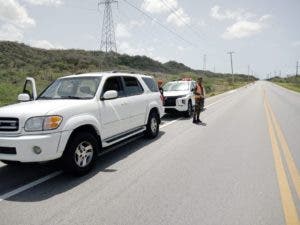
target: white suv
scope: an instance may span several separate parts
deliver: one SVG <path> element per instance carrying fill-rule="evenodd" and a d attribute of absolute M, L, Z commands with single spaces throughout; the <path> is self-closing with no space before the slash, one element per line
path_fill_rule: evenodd
<path fill-rule="evenodd" d="M 61 158 L 65 169 L 79 174 L 83 174 L 91 169 L 97 155 L 103 153 L 104 148 L 143 132 L 150 138 L 154 138 L 158 135 L 160 120 L 163 113 L 162 99 L 156 83 L 152 77 L 143 75 L 118 73 L 97 73 L 91 74 L 74 75 L 60 78 L 55 81 L 37 97 L 34 78 L 27 78 L 23 93 L 18 96 L 20 103 L 0 108 L 0 160 L 8 165 L 17 162 L 41 162 Z"/>
<path fill-rule="evenodd" d="M 178 81 L 174 81 L 166 83 L 163 87 L 164 92 L 164 102 L 165 112 L 168 113 L 176 112 L 176 111 L 180 112 L 184 112 L 186 117 L 191 117 L 193 112 L 193 108 L 195 104 L 194 91 L 194 90 L 196 86 L 196 82 L 189 79 L 187 80 L 183 79 L 185 80 Z"/>

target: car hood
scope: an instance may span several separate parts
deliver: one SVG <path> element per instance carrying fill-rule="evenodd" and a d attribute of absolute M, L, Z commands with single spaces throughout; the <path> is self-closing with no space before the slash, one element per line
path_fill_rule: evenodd
<path fill-rule="evenodd" d="M 60 112 L 66 107 L 71 108 L 82 107 L 83 104 L 87 104 L 85 103 L 89 100 L 35 100 L 37 101 L 32 101 L 14 104 L 8 106 L 0 107 L 0 117 L 26 118 L 37 116 L 52 115 L 56 114 Z"/>
<path fill-rule="evenodd" d="M 189 91 L 164 91 L 164 93 L 163 93 L 165 97 L 172 97 L 181 96 L 188 95 L 189 93 Z"/>

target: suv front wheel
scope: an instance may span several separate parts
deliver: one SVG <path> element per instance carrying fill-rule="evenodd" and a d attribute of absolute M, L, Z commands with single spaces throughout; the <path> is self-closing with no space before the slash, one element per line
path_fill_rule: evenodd
<path fill-rule="evenodd" d="M 93 167 L 95 163 L 96 158 L 99 151 L 99 146 L 97 140 L 93 134 L 87 133 L 78 133 L 71 137 L 64 153 L 62 162 L 63 164 L 63 168 L 68 172 L 70 172 L 76 175 L 82 175 L 90 171 Z"/>
<path fill-rule="evenodd" d="M 192 116 L 193 112 L 193 108 L 191 100 L 189 100 L 188 104 L 188 108 L 186 112 L 185 113 L 185 117 L 190 118 Z"/>
<path fill-rule="evenodd" d="M 146 128 L 146 133 L 145 131 L 146 137 L 147 137 L 151 139 L 156 138 L 158 136 L 159 130 L 159 115 L 155 112 L 151 112 L 149 116 L 148 121 Z"/>

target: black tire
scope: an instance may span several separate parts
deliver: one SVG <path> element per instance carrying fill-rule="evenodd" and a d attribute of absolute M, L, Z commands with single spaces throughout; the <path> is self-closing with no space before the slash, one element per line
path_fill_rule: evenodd
<path fill-rule="evenodd" d="M 193 113 L 193 108 L 192 103 L 190 100 L 188 103 L 188 109 L 185 113 L 185 116 L 186 118 L 190 118 L 191 117 Z"/>
<path fill-rule="evenodd" d="M 16 165 L 20 165 L 21 163 L 22 162 L 14 161 L 0 160 L 1 162 L 7 165 L 12 165 L 12 166 Z"/>
<path fill-rule="evenodd" d="M 99 151 L 99 144 L 96 138 L 93 134 L 89 133 L 78 133 L 73 135 L 69 141 L 62 158 L 62 166 L 65 171 L 71 173 L 75 175 L 83 175 L 89 172 L 93 167 Z"/>
<path fill-rule="evenodd" d="M 159 132 L 159 115 L 155 112 L 151 112 L 149 116 L 146 128 L 145 135 L 148 138 L 153 139 L 157 137 Z"/>

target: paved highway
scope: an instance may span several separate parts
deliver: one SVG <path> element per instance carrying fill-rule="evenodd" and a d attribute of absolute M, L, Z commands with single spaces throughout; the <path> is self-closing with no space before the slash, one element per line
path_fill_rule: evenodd
<path fill-rule="evenodd" d="M 197 224 L 214 225 L 268 225 L 299 224 L 300 208 L 300 180 L 299 176 L 300 160 L 300 95 L 266 82 L 258 82 L 253 85 L 207 99 L 206 103 L 207 109 L 202 115 L 202 119 L 205 124 L 195 125 L 189 120 L 178 117 L 165 117 L 158 140 L 151 141 L 141 138 L 119 147 L 114 151 L 99 158 L 95 169 L 87 176 L 76 178 L 58 171 L 54 164 L 36 165 L 10 166 L 0 165 L 0 225 L 24 224 L 28 225 L 66 224 L 135 225 L 149 224 L 178 225 L 193 225 Z"/>

